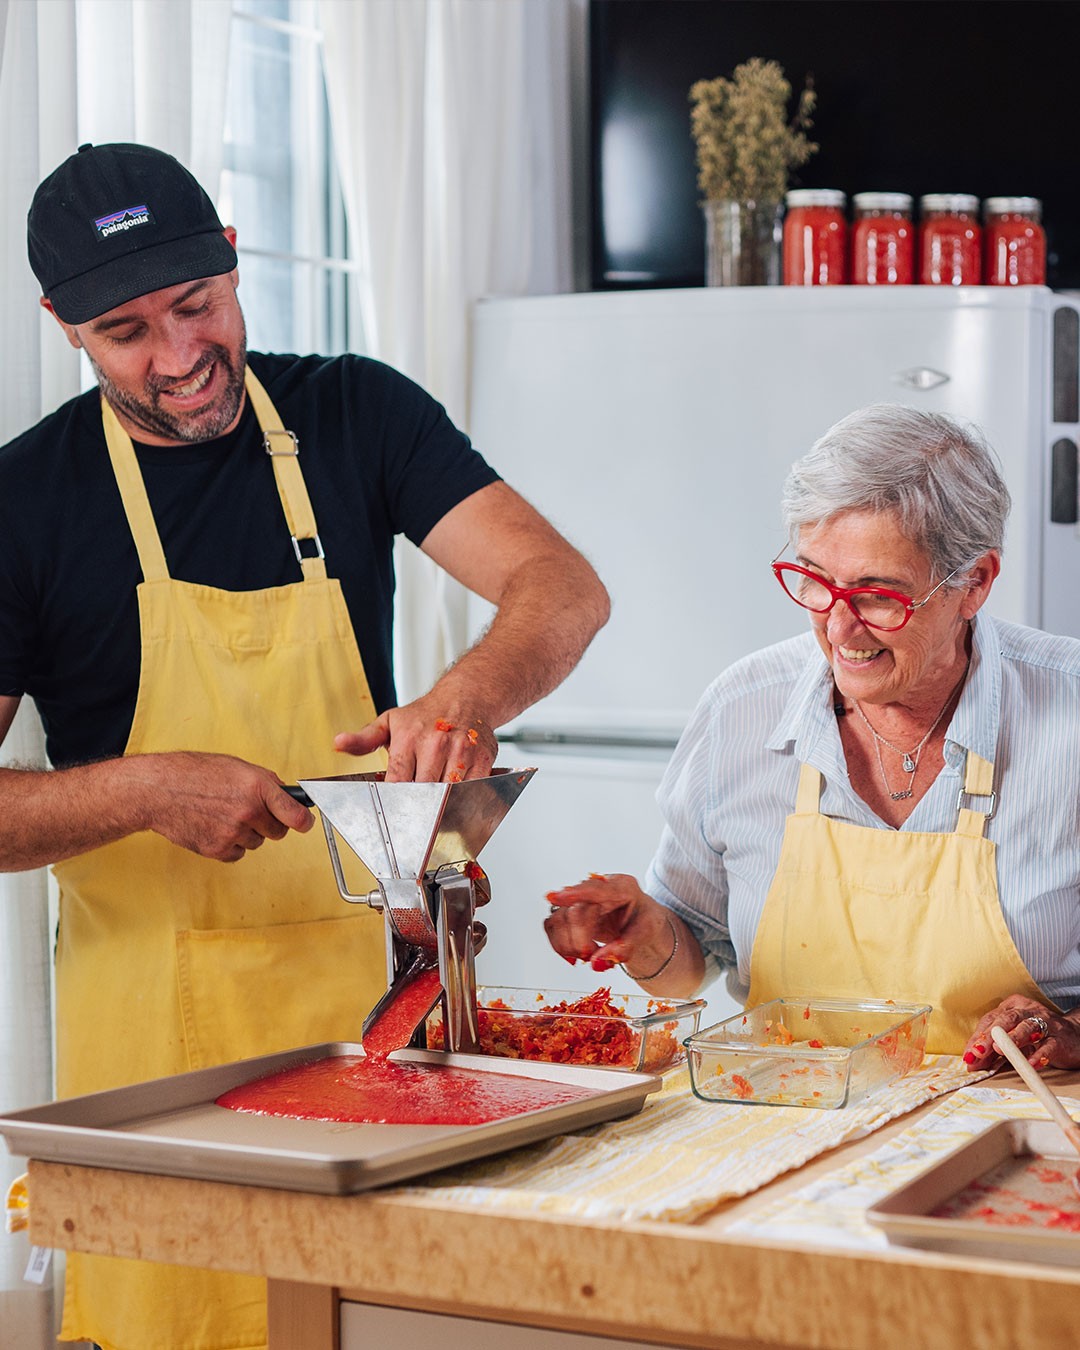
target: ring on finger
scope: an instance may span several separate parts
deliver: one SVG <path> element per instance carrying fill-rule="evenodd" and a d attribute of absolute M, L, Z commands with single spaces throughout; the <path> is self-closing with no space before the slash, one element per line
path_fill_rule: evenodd
<path fill-rule="evenodd" d="M 1029 1015 L 1025 1020 L 1034 1026 L 1036 1031 L 1036 1039 L 1041 1042 L 1048 1036 L 1050 1028 L 1046 1020 L 1038 1015 Z"/>

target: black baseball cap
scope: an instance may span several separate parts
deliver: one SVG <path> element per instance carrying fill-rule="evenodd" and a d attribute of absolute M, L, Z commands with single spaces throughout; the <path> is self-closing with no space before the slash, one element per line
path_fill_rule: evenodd
<path fill-rule="evenodd" d="M 231 272 L 238 260 L 209 197 L 189 171 L 173 156 L 144 145 L 119 143 L 97 146 L 83 145 L 38 186 L 28 214 L 28 250 L 31 267 L 56 314 L 67 323 L 82 324 L 140 296 L 181 283 Z"/>

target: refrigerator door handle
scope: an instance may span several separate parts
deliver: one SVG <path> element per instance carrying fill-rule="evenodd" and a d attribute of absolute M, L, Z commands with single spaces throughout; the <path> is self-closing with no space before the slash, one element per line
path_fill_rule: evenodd
<path fill-rule="evenodd" d="M 522 727 L 512 731 L 498 734 L 497 739 L 502 744 L 572 747 L 591 747 L 674 750 L 679 738 L 675 733 L 648 733 L 585 731 L 561 728 Z"/>
<path fill-rule="evenodd" d="M 1058 423 L 1074 423 L 1080 419 L 1080 316 L 1074 308 L 1062 306 L 1055 310 L 1053 318 L 1053 355 L 1052 360 L 1053 382 L 1053 420 Z"/>
<path fill-rule="evenodd" d="M 1069 438 L 1059 438 L 1052 446 L 1050 509 L 1050 522 L 1060 524 L 1077 524 L 1080 517 L 1080 455 L 1076 442 Z"/>
<path fill-rule="evenodd" d="M 928 367 L 916 367 L 897 372 L 893 377 L 894 382 L 906 388 L 922 391 L 933 389 L 950 381 L 951 377 L 947 374 Z"/>

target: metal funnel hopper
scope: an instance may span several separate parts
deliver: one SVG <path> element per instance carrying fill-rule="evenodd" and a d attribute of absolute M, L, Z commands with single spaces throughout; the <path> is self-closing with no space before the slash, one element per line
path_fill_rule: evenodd
<path fill-rule="evenodd" d="M 446 864 L 475 860 L 531 778 L 536 769 L 495 769 L 489 777 L 452 783 L 386 782 L 382 773 L 366 773 L 300 780 L 300 786 L 377 879 L 417 878 Z"/>
<path fill-rule="evenodd" d="M 300 780 L 300 790 L 320 812 L 339 893 L 348 903 L 366 903 L 383 911 L 386 928 L 388 990 L 364 1020 L 365 1035 L 384 1015 L 390 1018 L 414 975 L 438 964 L 448 1046 L 453 1050 L 476 1052 L 479 1048 L 474 961 L 480 925 L 474 923 L 474 908 L 491 897 L 486 878 L 472 876 L 468 870 L 535 772 L 533 768 L 494 770 L 489 777 L 452 783 L 386 782 L 383 772 Z M 340 835 L 376 879 L 378 889 L 365 896 L 352 894 L 347 888 L 335 836 Z"/>

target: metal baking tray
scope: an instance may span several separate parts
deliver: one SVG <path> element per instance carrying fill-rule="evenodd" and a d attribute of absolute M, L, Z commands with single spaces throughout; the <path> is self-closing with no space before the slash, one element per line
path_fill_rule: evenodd
<path fill-rule="evenodd" d="M 1016 1182 L 1011 1182 L 1022 1202 L 1011 1207 L 1021 1214 L 1019 1227 L 1009 1213 L 1010 1205 L 997 1202 L 993 1192 L 986 1193 L 987 1209 L 994 1211 L 995 1222 L 984 1218 L 935 1216 L 935 1211 L 947 1206 L 971 1184 L 988 1178 L 995 1185 L 1002 1170 L 1012 1178 L 1034 1164 L 1047 1174 L 1054 1173 L 1067 1179 L 1065 1187 L 1054 1186 L 1069 1195 L 1068 1181 L 1077 1172 L 1077 1156 L 1067 1143 L 1061 1128 L 1051 1121 L 1011 1119 L 993 1125 L 870 1207 L 865 1214 L 869 1222 L 883 1231 L 891 1243 L 936 1251 L 1080 1267 L 1080 1232 L 1028 1224 L 1022 1216 L 1024 1188 Z M 1072 1193 L 1068 1213 L 1080 1215 L 1080 1197 Z"/>
<path fill-rule="evenodd" d="M 11 1153 L 33 1159 L 325 1194 L 349 1194 L 392 1183 L 640 1111 L 648 1095 L 662 1087 L 660 1076 L 412 1049 L 394 1052 L 393 1059 L 566 1083 L 590 1090 L 594 1096 L 481 1125 L 457 1126 L 358 1124 L 258 1116 L 216 1106 L 214 1100 L 227 1090 L 268 1074 L 327 1056 L 363 1054 L 362 1045 L 333 1041 L 28 1108 L 0 1118 L 0 1129 Z"/>

